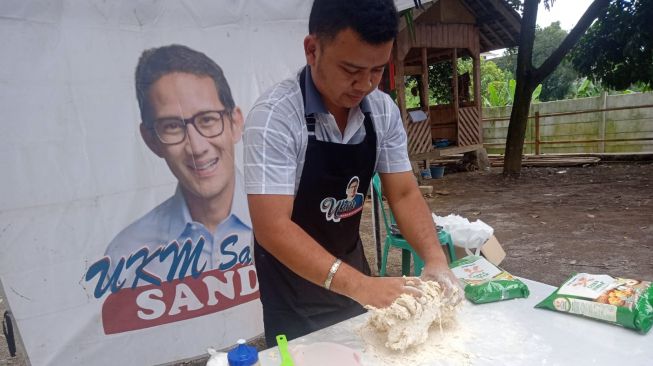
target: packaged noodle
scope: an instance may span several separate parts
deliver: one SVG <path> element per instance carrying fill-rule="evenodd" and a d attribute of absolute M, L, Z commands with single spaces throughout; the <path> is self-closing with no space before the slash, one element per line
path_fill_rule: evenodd
<path fill-rule="evenodd" d="M 649 331 L 653 322 L 653 288 L 650 281 L 643 281 L 621 278 L 616 278 L 606 275 L 596 275 L 584 273 L 578 273 L 567 280 L 564 284 L 535 307 L 580 315 L 627 327 L 645 333 Z"/>
<path fill-rule="evenodd" d="M 468 256 L 453 262 L 450 266 L 454 275 L 465 283 L 464 293 L 466 298 L 474 303 L 487 303 L 516 298 L 523 298 L 528 297 L 529 293 L 528 287 L 524 283 L 517 279 L 507 272 L 500 269 L 495 266 L 486 259 L 479 256 Z"/>

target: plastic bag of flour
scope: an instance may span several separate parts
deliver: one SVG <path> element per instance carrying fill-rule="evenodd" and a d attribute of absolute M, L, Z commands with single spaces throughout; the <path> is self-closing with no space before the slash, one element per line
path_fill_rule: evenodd
<path fill-rule="evenodd" d="M 502 270 L 495 266 L 486 259 L 479 256 L 468 256 L 453 262 L 450 266 L 454 275 L 465 283 L 464 292 L 467 299 L 476 304 L 494 302 L 508 299 L 529 297 L 529 289 L 524 283 L 517 279 L 507 272 Z"/>
<path fill-rule="evenodd" d="M 584 273 L 578 273 L 567 280 L 564 284 L 535 307 L 580 315 L 619 325 L 646 333 L 651 329 L 653 322 L 653 288 L 650 281 L 643 281 L 621 278 L 616 278 L 606 275 L 596 275 Z"/>

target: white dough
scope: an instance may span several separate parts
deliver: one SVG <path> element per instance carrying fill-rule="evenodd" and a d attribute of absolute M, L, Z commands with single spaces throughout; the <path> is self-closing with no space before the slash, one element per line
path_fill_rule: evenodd
<path fill-rule="evenodd" d="M 365 326 L 378 333 L 388 335 L 384 345 L 390 349 L 403 352 L 408 348 L 422 344 L 428 339 L 430 327 L 437 323 L 441 330 L 443 325 L 455 321 L 456 306 L 451 305 L 449 299 L 444 297 L 442 289 L 438 283 L 433 281 L 423 281 L 419 287 L 424 294 L 420 299 L 404 293 L 392 303 L 389 307 L 380 309 L 372 307 L 367 307 L 371 314 Z M 456 296 L 459 289 L 455 288 L 452 298 Z"/>

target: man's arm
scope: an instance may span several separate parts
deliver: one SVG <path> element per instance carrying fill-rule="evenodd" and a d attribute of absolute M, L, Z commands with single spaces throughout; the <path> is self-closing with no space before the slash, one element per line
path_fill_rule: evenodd
<path fill-rule="evenodd" d="M 424 261 L 425 265 L 421 277 L 426 280 L 434 280 L 449 288 L 459 285 L 458 281 L 449 268 L 435 229 L 430 210 L 423 197 L 411 172 L 401 172 L 397 173 L 380 173 L 383 191 L 395 216 L 402 235 L 417 252 Z M 457 302 L 462 299 L 458 297 L 453 302 Z"/>
<path fill-rule="evenodd" d="M 248 194 L 249 208 L 255 235 L 259 243 L 277 259 L 298 275 L 319 286 L 323 286 L 328 273 L 336 258 L 327 251 L 301 228 L 290 219 L 292 211 L 294 196 L 286 195 Z M 373 277 L 367 276 L 343 262 L 333 278 L 330 289 L 335 292 L 351 298 L 361 304 L 377 307 L 387 307 L 398 297 L 403 293 L 420 296 L 420 291 L 411 286 L 406 286 L 406 279 L 398 277 Z"/>

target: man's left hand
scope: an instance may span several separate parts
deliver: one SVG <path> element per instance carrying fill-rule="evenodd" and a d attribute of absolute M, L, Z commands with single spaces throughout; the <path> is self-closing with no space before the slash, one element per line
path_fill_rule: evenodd
<path fill-rule="evenodd" d="M 456 305 L 462 301 L 464 292 L 460 282 L 448 267 L 426 265 L 423 270 L 420 277 L 424 281 L 434 281 L 439 283 L 443 289 L 445 298 L 449 300 L 452 305 Z"/>

